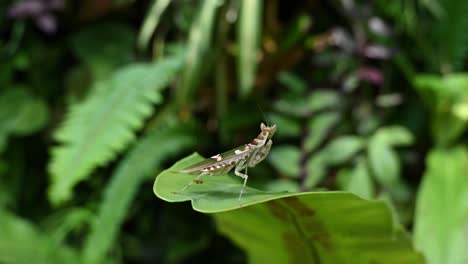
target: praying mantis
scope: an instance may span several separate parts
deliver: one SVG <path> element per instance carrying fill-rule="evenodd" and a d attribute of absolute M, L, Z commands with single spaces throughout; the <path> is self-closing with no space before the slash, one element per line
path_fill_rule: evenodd
<path fill-rule="evenodd" d="M 261 131 L 259 135 L 249 143 L 220 154 L 215 155 L 200 162 L 190 166 L 178 172 L 198 176 L 179 191 L 182 192 L 193 184 L 202 182 L 201 177 L 206 175 L 211 176 L 218 176 L 225 175 L 234 168 L 234 173 L 243 179 L 243 185 L 239 194 L 239 205 L 245 189 L 248 178 L 247 171 L 248 167 L 254 167 L 268 156 L 273 143 L 271 139 L 275 133 L 277 128 L 276 125 L 268 126 L 263 123 L 260 126 Z M 245 173 L 240 172 L 245 169 Z"/>

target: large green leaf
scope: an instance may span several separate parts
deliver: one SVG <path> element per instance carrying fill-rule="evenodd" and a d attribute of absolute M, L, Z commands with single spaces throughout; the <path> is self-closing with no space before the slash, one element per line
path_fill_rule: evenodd
<path fill-rule="evenodd" d="M 172 202 L 191 201 L 194 209 L 201 212 L 218 213 L 214 216 L 222 233 L 229 237 L 247 252 L 250 263 L 416 263 L 423 263 L 422 257 L 412 249 L 409 239 L 394 222 L 390 211 L 384 201 L 368 201 L 346 192 L 309 192 L 305 193 L 265 192 L 251 188 L 244 194 L 241 209 L 238 204 L 238 194 L 241 184 L 228 176 L 206 177 L 203 184 L 195 184 L 183 192 L 178 191 L 195 177 L 176 172 L 204 158 L 194 153 L 157 176 L 154 186 L 154 192 L 161 199 Z"/>
<path fill-rule="evenodd" d="M 159 91 L 166 87 L 173 78 L 180 66 L 180 58 L 172 58 L 153 64 L 138 64 L 129 66 L 115 73 L 111 79 L 97 83 L 92 92 L 85 101 L 78 105 L 72 106 L 70 111 L 64 123 L 55 134 L 56 138 L 61 144 L 52 149 L 52 160 L 49 166 L 52 182 L 49 192 L 50 199 L 55 203 L 61 202 L 70 198 L 72 194 L 72 189 L 75 184 L 86 178 L 93 169 L 110 161 L 135 138 L 134 131 L 141 127 L 145 118 L 152 114 L 153 110 L 152 104 L 161 102 L 162 98 Z"/>
<path fill-rule="evenodd" d="M 367 201 L 345 192 L 319 192 L 292 195 L 281 199 L 276 199 L 239 210 L 220 213 L 214 215 L 218 225 L 220 232 L 232 239 L 237 245 L 246 251 L 250 263 L 322 263 L 371 264 L 375 263 L 388 264 L 400 263 L 415 264 L 424 263 L 422 256 L 413 250 L 409 239 L 403 231 L 394 225 L 390 211 L 383 201 Z"/>
<path fill-rule="evenodd" d="M 446 264 L 444 263 L 457 264 L 468 263 L 468 242 L 467 238 L 468 222 L 468 151 L 463 146 L 448 150 L 435 150 L 431 152 L 427 160 L 427 170 L 425 174 L 418 194 L 415 223 L 415 246 L 422 251 L 430 264 Z"/>
<path fill-rule="evenodd" d="M 194 179 L 195 175 L 189 175 L 178 172 L 178 171 L 204 159 L 199 154 L 195 153 L 178 162 L 168 169 L 160 173 L 155 181 L 153 190 L 158 197 L 169 202 L 179 202 L 192 200 L 193 208 L 198 211 L 210 213 L 223 211 L 239 207 L 238 195 L 242 187 L 241 180 L 238 176 L 206 176 L 201 178 L 204 184 L 194 184 L 183 192 L 179 192 L 181 189 Z M 247 186 L 241 202 L 243 206 L 274 198 L 281 194 L 286 195 L 286 192 L 264 192 L 251 188 Z M 252 168 L 249 173 L 252 174 Z"/>

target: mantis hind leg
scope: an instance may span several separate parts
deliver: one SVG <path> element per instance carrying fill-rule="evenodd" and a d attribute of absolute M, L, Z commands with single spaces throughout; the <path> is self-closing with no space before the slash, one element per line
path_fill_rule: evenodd
<path fill-rule="evenodd" d="M 204 172 L 200 174 L 196 177 L 196 178 L 188 183 L 188 184 L 178 191 L 179 192 L 183 192 L 185 190 L 195 182 L 197 182 L 202 176 L 207 175 Z"/>

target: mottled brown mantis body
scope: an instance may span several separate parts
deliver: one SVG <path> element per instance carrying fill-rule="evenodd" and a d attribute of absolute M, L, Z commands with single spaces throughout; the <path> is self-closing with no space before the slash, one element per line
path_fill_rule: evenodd
<path fill-rule="evenodd" d="M 238 176 L 244 179 L 243 186 L 239 195 L 239 204 L 246 185 L 248 177 L 247 172 L 247 167 L 254 167 L 268 156 L 273 142 L 271 139 L 277 130 L 276 125 L 270 126 L 261 123 L 260 127 L 261 133 L 249 143 L 239 147 L 223 153 L 215 155 L 180 171 L 182 173 L 197 175 L 199 175 L 179 191 L 183 191 L 194 183 L 200 182 L 200 178 L 205 175 L 212 176 L 218 176 L 225 175 L 234 168 L 234 173 Z M 240 172 L 245 168 L 245 173 Z"/>

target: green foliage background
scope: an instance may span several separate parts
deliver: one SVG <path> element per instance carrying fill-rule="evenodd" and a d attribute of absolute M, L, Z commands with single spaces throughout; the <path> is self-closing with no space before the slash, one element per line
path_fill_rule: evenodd
<path fill-rule="evenodd" d="M 463 0 L 356 1 L 207 0 L 203 1 L 73 1 L 19 0 L 0 3 L 0 263 L 394 263 L 467 263 L 468 197 L 468 79 L 467 68 L 468 26 L 468 3 Z M 234 176 L 207 177 L 184 193 L 174 193 L 194 178 L 175 171 L 208 156 L 245 144 L 258 134 L 261 121 L 279 126 L 269 158 L 249 171 L 248 188 L 242 208 L 236 199 L 242 181 Z"/>

